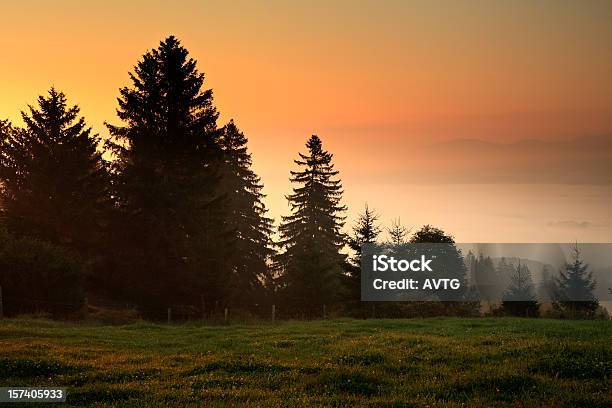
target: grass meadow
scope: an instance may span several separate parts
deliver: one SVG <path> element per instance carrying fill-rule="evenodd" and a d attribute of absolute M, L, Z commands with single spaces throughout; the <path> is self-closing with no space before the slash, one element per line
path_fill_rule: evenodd
<path fill-rule="evenodd" d="M 192 323 L 169 325 L 142 322 L 123 326 L 109 326 L 28 319 L 0 319 L 0 386 L 68 386 L 68 404 L 73 406 L 128 407 L 157 406 L 236 406 L 261 407 L 314 406 L 439 407 L 488 407 L 505 406 L 528 407 L 612 407 L 612 322 L 505 318 L 437 318 L 406 320 L 350 320 L 296 321 L 219 325 Z"/>

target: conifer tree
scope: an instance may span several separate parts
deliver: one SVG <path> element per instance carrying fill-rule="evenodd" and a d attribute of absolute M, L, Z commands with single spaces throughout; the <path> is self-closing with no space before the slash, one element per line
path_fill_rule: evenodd
<path fill-rule="evenodd" d="M 5 142 L 11 135 L 14 130 L 12 125 L 10 121 L 8 119 L 4 119 L 4 120 L 0 119 L 0 143 L 5 143 Z"/>
<path fill-rule="evenodd" d="M 412 244 L 437 244 L 437 253 L 445 259 L 439 263 L 445 268 L 435 271 L 434 275 L 439 275 L 438 277 L 442 278 L 459 279 L 462 290 L 457 291 L 457 293 L 467 290 L 467 270 L 461 252 L 456 246 L 454 238 L 440 229 L 429 225 L 425 225 L 414 234 L 409 241 Z M 444 293 L 441 299 L 444 300 Z"/>
<path fill-rule="evenodd" d="M 502 295 L 506 288 L 510 285 L 512 276 L 515 272 L 515 267 L 512 261 L 505 257 L 501 257 L 500 261 L 496 264 L 493 282 L 495 287 L 495 291 L 493 294 L 496 299 L 500 299 Z"/>
<path fill-rule="evenodd" d="M 28 112 L 21 112 L 25 127 L 17 130 L 4 121 L 0 126 L 0 172 L 2 215 L 9 231 L 18 237 L 29 237 L 39 239 L 76 251 L 85 258 L 93 258 L 96 254 L 96 247 L 100 244 L 109 205 L 107 168 L 102 158 L 102 152 L 98 149 L 99 139 L 86 125 L 84 117 L 79 117 L 79 106 L 68 106 L 65 94 L 51 87 L 47 96 L 39 96 L 37 106 L 29 106 Z"/>
<path fill-rule="evenodd" d="M 510 285 L 504 293 L 502 300 L 502 310 L 512 315 L 526 317 L 535 317 L 539 315 L 539 305 L 535 295 L 531 273 L 527 265 L 521 265 L 520 259 L 510 278 Z"/>
<path fill-rule="evenodd" d="M 377 224 L 378 217 L 375 212 L 369 208 L 366 203 L 363 212 L 359 214 L 354 226 L 352 233 L 348 240 L 348 246 L 354 253 L 348 268 L 349 279 L 348 282 L 349 296 L 351 300 L 359 302 L 361 297 L 361 266 L 362 246 L 366 244 L 375 244 L 380 233 L 381 229 Z"/>
<path fill-rule="evenodd" d="M 401 223 L 400 218 L 392 220 L 391 227 L 387 228 L 388 233 L 390 238 L 389 243 L 390 244 L 397 247 L 401 246 L 407 242 L 407 237 L 410 231 L 405 227 Z"/>
<path fill-rule="evenodd" d="M 442 267 L 430 275 L 433 278 L 438 278 L 457 279 L 460 284 L 460 288 L 454 293 L 441 291 L 438 296 L 439 300 L 444 301 L 443 308 L 445 313 L 455 315 L 455 314 L 470 315 L 478 313 L 480 306 L 479 302 L 472 299 L 473 293 L 469 289 L 467 285 L 467 271 L 461 250 L 457 248 L 453 236 L 444 232 L 443 230 L 430 225 L 424 225 L 421 229 L 414 233 L 409 242 L 412 244 L 438 244 L 434 254 L 439 257 L 438 261 Z"/>
<path fill-rule="evenodd" d="M 247 149 L 247 139 L 232 120 L 223 129 L 220 144 L 223 152 L 222 185 L 226 196 L 227 220 L 227 227 L 234 237 L 230 258 L 231 270 L 230 295 L 232 304 L 247 308 L 252 307 L 254 303 L 262 303 L 265 299 L 265 290 L 269 288 L 271 279 L 268 263 L 273 252 L 271 239 L 273 224 L 273 220 L 266 216 L 267 210 L 262 200 L 265 196 L 262 192 L 263 187 L 260 179 L 251 168 L 252 163 L 251 156 Z"/>
<path fill-rule="evenodd" d="M 221 302 L 225 293 L 228 267 L 226 261 L 228 242 L 222 195 L 219 191 L 218 168 L 221 162 L 221 151 L 218 145 L 219 132 L 217 125 L 218 112 L 214 106 L 212 90 L 204 88 L 205 75 L 197 70 L 196 62 L 174 36 L 170 36 L 144 55 L 130 75 L 132 86 L 121 88 L 117 113 L 123 122 L 122 126 L 107 125 L 114 140 L 111 145 L 117 158 L 114 169 L 117 206 L 120 214 L 114 227 L 119 256 L 116 268 L 120 273 L 116 280 L 127 290 L 126 296 L 149 308 L 174 304 L 195 303 L 199 305 L 202 295 L 207 303 Z"/>
<path fill-rule="evenodd" d="M 555 300 L 553 304 L 555 308 L 573 317 L 575 316 L 592 317 L 599 306 L 599 302 L 593 293 L 596 283 L 592 276 L 592 271 L 589 271 L 589 265 L 584 263 L 581 257 L 581 253 L 577 244 L 573 248 L 573 262 L 565 264 L 565 270 L 561 270 L 559 278 L 557 280 L 557 291 L 554 296 Z"/>
<path fill-rule="evenodd" d="M 499 300 L 496 286 L 498 281 L 496 278 L 496 269 L 492 259 L 488 256 L 484 258 L 481 253 L 476 261 L 475 274 L 478 290 L 483 300 L 485 300 L 490 303 L 493 300 Z M 502 267 L 506 267 L 505 259 L 499 262 Z"/>
<path fill-rule="evenodd" d="M 378 217 L 375 212 L 369 208 L 367 204 L 366 204 L 363 212 L 359 214 L 357 219 L 353 227 L 353 231 L 352 235 L 348 240 L 348 244 L 355 254 L 352 259 L 352 264 L 356 266 L 361 266 L 361 251 L 362 245 L 376 243 L 378 237 L 381 232 L 381 228 L 377 225 Z"/>
<path fill-rule="evenodd" d="M 465 258 L 466 278 L 469 284 L 473 286 L 476 283 L 477 279 L 476 275 L 477 259 L 472 250 L 469 250 Z"/>
<path fill-rule="evenodd" d="M 468 250 L 468 252 L 465 257 L 464 262 L 466 270 L 466 283 L 468 286 L 466 293 L 466 299 L 475 302 L 479 302 L 482 297 L 482 295 L 477 284 L 478 282 L 477 274 L 477 270 L 479 259 L 473 254 L 472 250 Z"/>
<path fill-rule="evenodd" d="M 281 275 L 279 279 L 280 288 L 288 305 L 294 312 L 308 316 L 319 316 L 322 304 L 330 305 L 341 296 L 341 282 L 345 257 L 340 251 L 345 243 L 345 237 L 341 230 L 344 224 L 343 212 L 347 209 L 341 203 L 342 190 L 341 181 L 335 178 L 339 173 L 332 164 L 332 154 L 324 150 L 320 138 L 314 134 L 306 143 L 308 154 L 301 154 L 295 162 L 301 170 L 291 172 L 291 182 L 297 185 L 293 189 L 293 193 L 287 196 L 292 212 L 290 216 L 284 216 L 279 230 L 281 239 L 280 246 L 284 251 L 277 256 L 277 266 Z"/>

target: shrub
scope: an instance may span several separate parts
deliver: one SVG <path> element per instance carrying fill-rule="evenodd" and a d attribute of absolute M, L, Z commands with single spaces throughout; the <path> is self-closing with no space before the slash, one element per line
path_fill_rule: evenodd
<path fill-rule="evenodd" d="M 0 231 L 0 285 L 2 286 L 4 302 L 4 312 L 8 315 L 13 315 L 25 313 L 50 313 L 53 317 L 64 316 L 76 313 L 82 308 L 84 296 L 83 288 L 84 274 L 84 268 L 80 261 L 74 255 L 63 249 L 42 241 L 28 238 L 15 238 L 4 231 Z"/>

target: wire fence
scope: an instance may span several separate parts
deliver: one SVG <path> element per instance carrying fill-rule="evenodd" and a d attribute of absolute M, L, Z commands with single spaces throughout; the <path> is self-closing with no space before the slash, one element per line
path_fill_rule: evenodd
<path fill-rule="evenodd" d="M 122 314 L 126 317 L 131 316 L 135 319 L 140 318 L 156 321 L 164 321 L 168 323 L 176 322 L 197 321 L 230 322 L 231 318 L 239 321 L 246 320 L 268 320 L 275 321 L 279 319 L 279 308 L 277 304 L 255 305 L 248 309 L 230 307 L 216 302 L 208 307 L 203 302 L 201 306 L 186 304 L 174 304 L 166 306 L 152 306 L 146 307 L 127 304 L 123 307 L 107 307 L 90 304 L 85 296 L 82 301 L 72 302 L 60 300 L 18 296 L 7 296 L 0 287 L 0 318 L 5 317 L 31 314 L 36 315 L 55 315 L 81 317 L 91 317 L 100 314 L 106 316 L 114 313 L 118 316 Z M 320 305 L 320 315 L 310 317 L 326 319 L 328 315 L 327 305 Z"/>

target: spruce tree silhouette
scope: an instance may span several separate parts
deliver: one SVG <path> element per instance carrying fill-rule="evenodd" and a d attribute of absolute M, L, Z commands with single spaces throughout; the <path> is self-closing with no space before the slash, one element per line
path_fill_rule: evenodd
<path fill-rule="evenodd" d="M 489 256 L 485 257 L 481 254 L 479 256 L 475 261 L 475 266 L 474 270 L 475 274 L 475 281 L 481 298 L 486 301 L 490 306 L 490 302 L 495 300 L 499 301 L 501 293 L 498 293 L 497 286 L 499 281 L 497 278 L 496 268 L 492 260 Z M 504 259 L 500 262 L 501 268 L 507 268 Z"/>
<path fill-rule="evenodd" d="M 361 297 L 361 266 L 362 246 L 366 244 L 375 244 L 381 231 L 377 223 L 378 217 L 375 212 L 369 208 L 366 203 L 364 210 L 359 215 L 352 229 L 352 234 L 348 240 L 348 246 L 354 253 L 347 268 L 349 277 L 347 284 L 348 288 L 349 300 L 355 303 L 355 306 L 359 305 Z"/>
<path fill-rule="evenodd" d="M 132 86 L 121 88 L 117 113 L 124 126 L 106 125 L 114 139 L 109 145 L 116 155 L 114 184 L 119 214 L 114 226 L 118 257 L 115 268 L 120 274 L 116 279 L 125 292 L 126 297 L 153 311 L 174 304 L 200 304 L 202 296 L 210 303 L 222 302 L 225 292 L 229 267 L 226 261 L 230 238 L 227 233 L 224 207 L 219 185 L 218 169 L 222 159 L 218 141 L 220 133 L 216 123 L 219 114 L 213 104 L 212 90 L 203 88 L 205 76 L 196 69 L 196 63 L 175 36 L 170 36 L 144 55 L 130 75 Z"/>
<path fill-rule="evenodd" d="M 573 261 L 570 263 L 566 263 L 564 270 L 561 270 L 557 282 L 557 290 L 553 297 L 554 299 L 553 305 L 556 309 L 561 311 L 571 317 L 592 317 L 599 306 L 599 300 L 592 294 L 597 282 L 592 278 L 592 273 L 589 269 L 589 265 L 583 262 L 578 244 L 573 247 Z"/>
<path fill-rule="evenodd" d="M 84 118 L 79 116 L 79 106 L 68 107 L 65 94 L 51 87 L 47 96 L 39 96 L 37 106 L 29 106 L 29 111 L 21 114 L 26 127 L 17 130 L 4 121 L 0 140 L 0 180 L 3 186 L 0 192 L 3 210 L 2 215 L 9 231 L 19 237 L 27 236 L 39 239 L 77 251 L 84 257 L 94 257 L 101 239 L 110 206 L 108 192 L 108 172 L 98 147 L 99 139 L 86 125 Z"/>
<path fill-rule="evenodd" d="M 501 308 L 504 312 L 515 316 L 528 317 L 537 317 L 539 314 L 539 305 L 536 299 L 535 292 L 530 270 L 526 265 L 521 265 L 520 259 L 510 278 L 510 285 L 504 293 L 502 299 L 502 304 Z"/>
<path fill-rule="evenodd" d="M 391 221 L 391 227 L 387 228 L 388 233 L 390 238 L 389 244 L 396 246 L 400 246 L 404 245 L 407 241 L 407 237 L 411 230 L 403 226 L 399 217 Z"/>
<path fill-rule="evenodd" d="M 293 189 L 293 193 L 287 196 L 292 212 L 290 216 L 284 216 L 279 230 L 281 239 L 279 244 L 284 251 L 276 257 L 276 265 L 281 275 L 278 282 L 285 300 L 294 313 L 312 317 L 320 315 L 322 304 L 330 305 L 342 296 L 342 280 L 345 257 L 339 252 L 345 243 L 345 237 L 341 231 L 345 217 L 341 214 L 347 209 L 341 204 L 342 188 L 340 180 L 334 178 L 340 173 L 335 170 L 332 161 L 332 154 L 323 149 L 321 139 L 314 134 L 307 143 L 308 154 L 299 154 L 299 159 L 294 162 L 303 169 L 291 172 L 291 182 L 297 184 Z"/>
<path fill-rule="evenodd" d="M 492 298 L 500 299 L 506 289 L 511 283 L 511 277 L 516 271 L 513 263 L 509 261 L 506 257 L 501 257 L 495 268 L 494 274 L 492 274 L 494 286 L 494 290 L 492 293 Z"/>
<path fill-rule="evenodd" d="M 271 238 L 274 220 L 266 216 L 267 210 L 262 200 L 264 196 L 260 179 L 251 168 L 252 163 L 251 156 L 247 149 L 247 139 L 232 120 L 223 128 L 220 144 L 223 153 L 222 180 L 223 191 L 226 196 L 226 203 L 228 215 L 227 226 L 234 237 L 230 258 L 232 276 L 229 285 L 230 304 L 246 309 L 252 308 L 254 304 L 265 304 L 271 285 L 271 276 L 268 263 L 274 252 Z"/>

